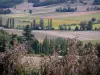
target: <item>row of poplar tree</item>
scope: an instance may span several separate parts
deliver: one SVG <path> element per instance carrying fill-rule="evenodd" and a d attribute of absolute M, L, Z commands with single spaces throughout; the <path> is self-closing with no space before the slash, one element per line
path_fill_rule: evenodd
<path fill-rule="evenodd" d="M 48 19 L 48 26 L 45 26 L 44 21 L 43 19 L 40 19 L 39 24 L 36 23 L 36 19 L 34 19 L 31 23 L 30 21 L 31 25 L 30 26 L 32 30 L 39 30 L 39 28 L 42 30 L 47 29 L 48 30 L 52 30 L 53 29 L 52 24 L 52 19 Z M 15 19 L 13 18 L 8 18 L 6 26 L 8 28 L 17 28 L 15 24 Z M 1 23 L 1 25 L 2 25 L 2 24 Z"/>

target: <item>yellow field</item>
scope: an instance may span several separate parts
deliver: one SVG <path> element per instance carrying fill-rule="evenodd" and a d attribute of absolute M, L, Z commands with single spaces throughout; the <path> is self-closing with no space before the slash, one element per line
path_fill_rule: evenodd
<path fill-rule="evenodd" d="M 77 25 L 81 22 L 79 21 L 66 20 L 61 20 L 53 19 L 52 22 L 53 27 L 56 29 L 58 29 L 59 25 L 63 25 L 64 24 L 68 25 L 75 24 Z M 20 26 L 18 25 L 23 26 L 30 25 L 32 23 L 18 23 L 15 25 Z M 48 24 L 48 19 L 44 19 L 44 25 L 47 26 Z M 36 19 L 36 23 L 39 24 L 40 19 Z M 27 21 L 33 22 L 32 21 L 32 20 L 26 20 Z M 25 21 L 25 20 L 24 20 L 24 21 Z"/>

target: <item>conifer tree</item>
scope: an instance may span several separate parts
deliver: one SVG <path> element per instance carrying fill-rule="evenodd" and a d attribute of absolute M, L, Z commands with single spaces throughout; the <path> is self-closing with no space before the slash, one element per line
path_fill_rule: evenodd
<path fill-rule="evenodd" d="M 26 41 L 31 40 L 35 37 L 33 36 L 35 35 L 31 34 L 32 29 L 31 31 L 31 28 L 28 26 L 30 25 L 27 25 L 24 30 L 23 35 L 24 36 Z"/>
<path fill-rule="evenodd" d="M 50 29 L 52 29 L 52 19 L 50 19 Z"/>
<path fill-rule="evenodd" d="M 87 25 L 87 30 L 92 30 L 93 29 L 92 22 L 93 21 L 89 21 Z"/>
<path fill-rule="evenodd" d="M 46 36 L 43 42 L 42 49 L 43 51 L 42 52 L 47 55 L 49 54 L 49 40 L 47 38 L 47 36 Z"/>
<path fill-rule="evenodd" d="M 34 18 L 33 23 L 33 28 L 35 31 L 36 27 L 36 20 Z"/>
<path fill-rule="evenodd" d="M 43 30 L 44 28 L 44 20 L 42 19 L 40 19 L 40 25 Z"/>
<path fill-rule="evenodd" d="M 7 28 L 10 28 L 10 18 L 8 18 L 7 23 Z"/>

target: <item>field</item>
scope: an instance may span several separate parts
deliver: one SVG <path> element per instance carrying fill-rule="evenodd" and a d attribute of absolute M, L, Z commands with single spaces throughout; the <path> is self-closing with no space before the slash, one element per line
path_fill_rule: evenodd
<path fill-rule="evenodd" d="M 80 25 L 78 24 L 82 21 L 87 21 L 92 20 L 90 19 L 94 17 L 98 20 L 100 20 L 100 13 L 99 15 L 100 11 L 91 11 L 91 13 L 89 12 L 84 12 L 84 14 L 82 14 L 78 15 L 78 11 L 77 13 L 73 13 L 73 16 L 72 14 L 71 16 L 72 13 L 68 14 L 69 13 L 61 14 L 61 15 L 57 17 L 57 16 L 52 17 L 53 16 L 49 16 L 50 18 L 48 18 L 48 16 L 47 17 L 43 17 L 44 21 L 44 25 L 47 26 L 48 24 L 48 19 L 49 19 L 51 18 L 52 20 L 53 27 L 56 29 L 58 29 L 59 25 L 63 25 L 64 24 L 68 25 L 75 24 L 75 25 L 70 27 L 74 30 L 77 24 L 78 27 Z M 36 15 L 24 14 L 10 14 L 8 15 L 2 15 L 4 19 L 5 19 L 7 19 L 5 20 L 4 21 L 3 23 L 5 24 L 6 22 L 5 21 L 7 20 L 8 17 L 14 17 L 15 19 L 15 27 L 22 27 L 28 25 L 30 25 L 34 18 L 35 18 L 38 25 L 41 17 L 35 16 Z M 93 30 L 95 27 L 99 28 L 100 26 L 100 24 L 93 24 Z M 24 21 L 29 21 L 27 22 L 22 22 Z M 69 16 L 66 16 L 67 14 Z M 65 16 L 63 16 L 64 14 Z"/>
<path fill-rule="evenodd" d="M 32 34 L 34 34 L 37 39 L 39 40 L 43 40 L 46 36 L 50 39 L 54 39 L 58 37 L 65 38 L 65 39 L 68 38 L 73 38 L 78 37 L 76 38 L 82 41 L 91 40 L 100 40 L 100 31 L 34 31 L 33 29 Z M 12 33 L 17 34 L 21 36 L 22 34 L 22 30 L 14 29 L 6 29 L 2 28 L 11 34 Z"/>
<path fill-rule="evenodd" d="M 12 14 L 4 15 L 0 15 L 3 16 L 4 20 L 3 22 L 5 26 L 8 17 L 12 17 L 15 18 L 15 26 L 16 28 L 21 27 L 25 27 L 26 25 L 30 25 L 34 18 L 36 19 L 37 24 L 39 24 L 40 17 L 41 18 L 45 19 L 44 20 L 44 25 L 47 26 L 48 24 L 48 19 L 52 19 L 53 23 L 52 21 L 52 24 L 55 29 L 58 29 L 59 25 L 63 25 L 64 24 L 69 25 L 74 24 L 78 26 L 80 25 L 78 24 L 82 21 L 87 21 L 92 20 L 90 19 L 94 17 L 98 20 L 100 20 L 100 11 L 86 11 L 87 7 L 92 7 L 96 5 L 92 5 L 91 6 L 91 2 L 89 2 L 89 5 L 75 4 L 70 5 L 73 7 L 76 7 L 77 6 L 78 11 L 76 12 L 63 12 L 61 13 L 55 12 L 55 9 L 60 7 L 64 7 L 66 6 L 67 8 L 67 4 L 64 3 L 52 5 L 40 7 L 35 7 L 31 6 L 34 4 L 25 2 L 23 3 L 22 3 L 18 5 L 16 5 L 16 9 L 14 8 L 9 8 L 12 10 Z M 97 28 L 100 27 L 100 25 L 98 24 L 94 24 L 93 26 L 93 30 L 96 26 Z M 29 10 L 31 9 L 34 12 L 31 14 L 29 14 Z M 70 27 L 74 30 L 76 26 L 72 26 Z M 96 6 L 100 7 L 100 5 L 98 5 Z M 27 22 L 22 22 L 24 21 L 29 21 Z"/>

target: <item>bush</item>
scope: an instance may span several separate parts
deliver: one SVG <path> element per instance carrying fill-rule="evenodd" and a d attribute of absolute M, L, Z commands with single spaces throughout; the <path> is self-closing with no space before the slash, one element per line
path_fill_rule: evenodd
<path fill-rule="evenodd" d="M 75 31 L 79 31 L 80 30 L 78 26 L 76 26 L 75 29 Z"/>

